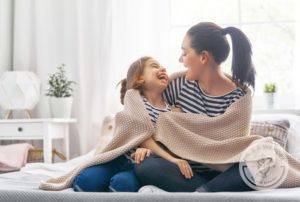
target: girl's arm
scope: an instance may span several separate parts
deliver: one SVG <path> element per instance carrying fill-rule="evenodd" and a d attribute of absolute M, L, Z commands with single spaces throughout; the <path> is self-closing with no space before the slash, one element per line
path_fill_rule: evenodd
<path fill-rule="evenodd" d="M 193 178 L 193 172 L 190 166 L 187 161 L 182 159 L 173 157 L 172 155 L 160 147 L 153 139 L 154 138 L 149 138 L 140 145 L 142 147 L 149 149 L 155 153 L 157 155 L 171 162 L 176 164 L 180 169 L 181 173 L 187 178 L 190 179 L 192 176 Z M 142 158 L 138 155 L 139 156 L 135 156 L 135 159 L 136 163 L 140 163 L 144 158 L 142 156 Z"/>
<path fill-rule="evenodd" d="M 171 162 L 174 162 L 175 158 L 174 156 L 173 156 L 162 148 L 155 142 L 153 138 L 149 138 L 140 145 L 141 147 L 149 149 L 155 153 L 157 155 Z"/>

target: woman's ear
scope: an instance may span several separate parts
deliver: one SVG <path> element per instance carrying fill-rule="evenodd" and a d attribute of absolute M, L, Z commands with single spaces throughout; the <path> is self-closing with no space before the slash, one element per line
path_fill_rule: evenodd
<path fill-rule="evenodd" d="M 207 51 L 202 51 L 200 54 L 200 62 L 203 64 L 207 64 L 209 61 L 211 57 L 211 54 Z"/>

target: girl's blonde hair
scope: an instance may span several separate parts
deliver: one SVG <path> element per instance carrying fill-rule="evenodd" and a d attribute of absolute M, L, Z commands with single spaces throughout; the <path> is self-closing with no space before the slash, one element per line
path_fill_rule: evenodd
<path fill-rule="evenodd" d="M 144 82 L 141 77 L 142 77 L 144 71 L 145 65 L 145 64 L 148 60 L 152 58 L 153 57 L 145 56 L 140 58 L 131 64 L 128 70 L 126 78 L 120 81 L 121 85 L 120 95 L 121 103 L 124 104 L 124 97 L 128 89 L 135 89 L 139 90 L 142 95 L 143 93 L 143 86 Z"/>

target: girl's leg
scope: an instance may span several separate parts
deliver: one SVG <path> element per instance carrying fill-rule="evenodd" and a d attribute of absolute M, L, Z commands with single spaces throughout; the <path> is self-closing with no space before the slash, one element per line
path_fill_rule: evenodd
<path fill-rule="evenodd" d="M 96 192 L 99 192 L 108 191 L 108 187 L 110 182 L 111 177 L 115 175 L 115 174 L 124 170 L 128 169 L 128 162 L 129 160 L 125 158 L 127 157 L 121 156 L 107 163 L 103 164 L 96 165 L 91 167 L 89 167 L 80 172 L 78 176 L 77 175 L 73 182 L 73 187 L 74 191 Z"/>
<path fill-rule="evenodd" d="M 147 158 L 139 164 L 135 164 L 135 172 L 139 180 L 142 185 L 153 185 L 158 187 L 166 191 L 173 192 L 194 192 L 196 188 L 209 181 L 208 179 L 201 174 L 203 173 L 194 173 L 194 176 L 190 179 L 186 179 L 181 173 L 178 166 L 162 158 L 155 155 L 151 155 L 151 156 Z"/>
<path fill-rule="evenodd" d="M 137 192 L 141 186 L 135 174 L 133 169 L 129 169 L 131 170 L 128 170 L 118 173 L 111 178 L 109 186 L 110 191 L 119 192 Z"/>
<path fill-rule="evenodd" d="M 197 191 L 202 192 L 211 192 L 230 191 L 252 191 L 253 189 L 248 186 L 247 185 L 242 178 L 240 174 L 239 167 L 239 163 L 235 163 L 235 164 L 231 166 L 231 167 L 214 178 L 205 184 L 198 188 L 197 187 Z"/>

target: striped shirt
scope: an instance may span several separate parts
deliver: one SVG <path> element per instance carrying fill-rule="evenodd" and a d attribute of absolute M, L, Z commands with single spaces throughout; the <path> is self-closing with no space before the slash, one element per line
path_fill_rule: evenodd
<path fill-rule="evenodd" d="M 172 80 L 164 92 L 164 97 L 169 105 L 179 106 L 183 112 L 189 113 L 193 113 L 204 114 L 211 117 L 223 114 L 226 110 L 234 101 L 238 99 L 245 94 L 243 90 L 239 87 L 232 91 L 224 95 L 220 96 L 213 96 L 205 94 L 199 85 L 197 81 L 190 81 L 186 80 L 185 75 Z"/>
<path fill-rule="evenodd" d="M 143 96 L 143 101 L 148 112 L 152 122 L 155 125 L 156 124 L 159 114 L 165 112 L 171 111 L 171 108 L 169 104 L 168 103 L 164 103 L 167 105 L 166 106 L 165 108 L 157 108 L 155 107 L 150 103 L 149 102 L 146 98 L 146 97 Z"/>
<path fill-rule="evenodd" d="M 211 117 L 219 115 L 224 113 L 229 106 L 236 100 L 245 95 L 244 91 L 239 87 L 232 91 L 224 95 L 220 96 L 214 96 L 208 95 L 202 90 L 197 81 L 188 81 L 185 76 L 181 76 L 171 81 L 165 91 L 163 95 L 165 99 L 170 105 L 180 107 L 183 112 L 189 113 L 193 113 L 204 114 Z M 194 171 L 199 172 L 207 171 L 212 170 L 204 165 L 200 163 L 189 161 L 189 163 Z"/>

